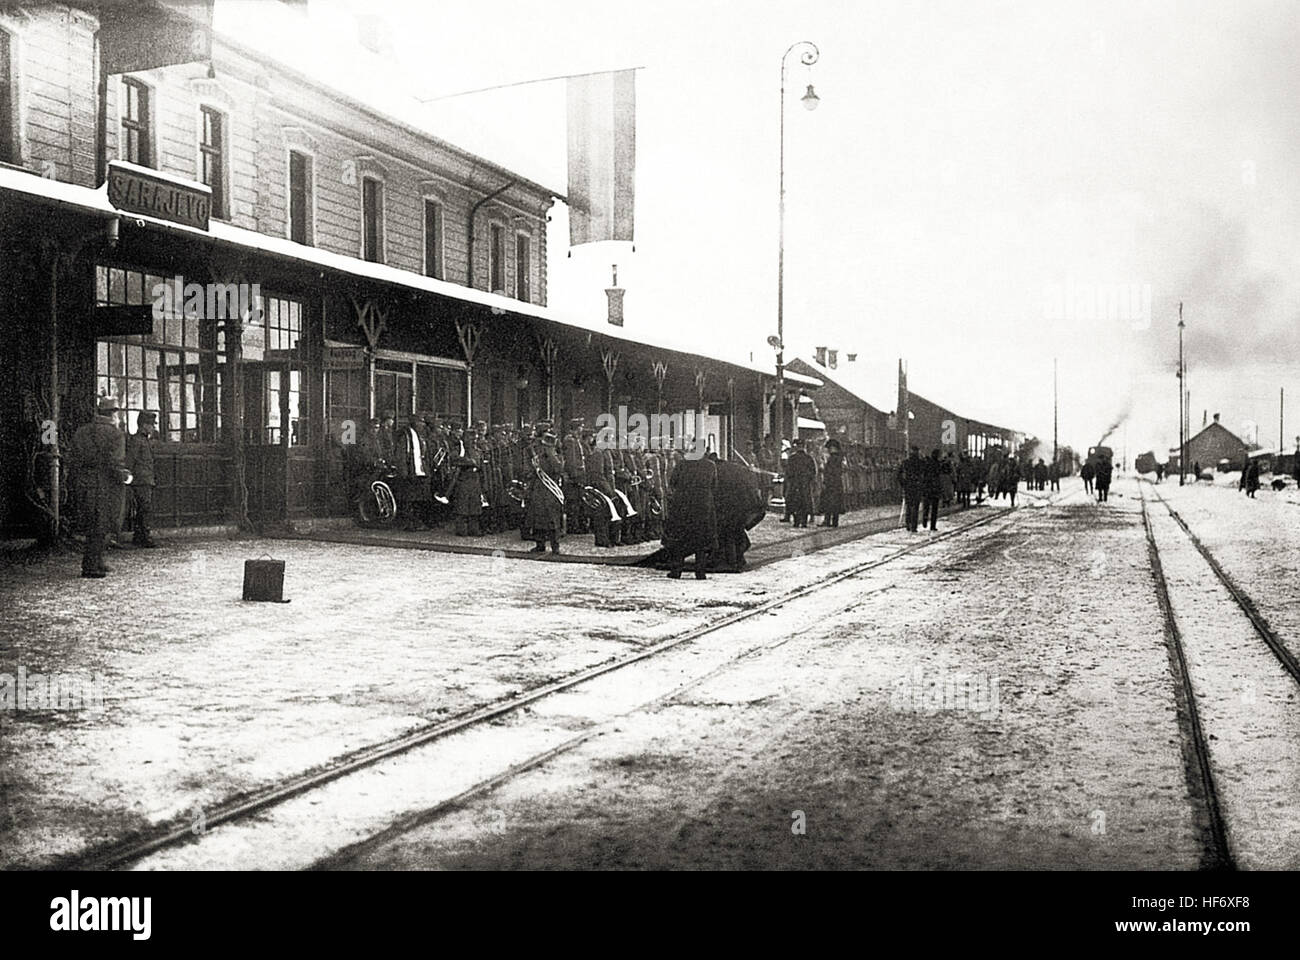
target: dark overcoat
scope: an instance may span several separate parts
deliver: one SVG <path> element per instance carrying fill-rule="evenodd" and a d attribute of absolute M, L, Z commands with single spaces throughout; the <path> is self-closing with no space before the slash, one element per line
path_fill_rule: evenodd
<path fill-rule="evenodd" d="M 794 514 L 811 514 L 813 510 L 813 486 L 816 476 L 816 464 L 808 453 L 801 449 L 796 449 L 790 454 L 786 467 L 784 492 L 788 512 Z"/>
<path fill-rule="evenodd" d="M 555 496 L 534 468 L 529 484 L 526 504 L 525 529 L 531 530 L 534 535 L 554 533 L 558 535 L 563 529 L 563 504 Z M 563 473 L 563 464 L 554 447 L 540 442 L 536 448 L 539 469 L 545 472 L 557 486 L 562 485 Z"/>
<path fill-rule="evenodd" d="M 82 533 L 105 535 L 116 532 L 120 524 L 124 505 L 125 453 L 125 435 L 116 425 L 111 417 L 96 415 L 92 421 L 80 427 L 74 435 L 72 445 L 72 465 L 80 529 Z"/>
<path fill-rule="evenodd" d="M 718 481 L 718 465 L 706 458 L 694 459 L 683 458 L 673 471 L 668 486 L 668 501 L 664 525 L 663 543 L 666 547 L 685 556 L 701 551 L 711 551 L 716 548 L 718 527 L 715 498 Z"/>
<path fill-rule="evenodd" d="M 839 514 L 844 512 L 843 468 L 843 453 L 833 452 L 828 455 L 827 461 L 823 468 L 823 477 L 820 507 L 820 512 L 824 514 Z"/>

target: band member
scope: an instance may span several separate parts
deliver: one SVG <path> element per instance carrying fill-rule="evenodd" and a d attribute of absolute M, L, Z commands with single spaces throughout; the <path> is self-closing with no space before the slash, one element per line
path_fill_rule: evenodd
<path fill-rule="evenodd" d="M 126 439 L 126 468 L 133 476 L 132 482 L 127 489 L 132 507 L 133 519 L 133 543 L 139 547 L 154 548 L 159 545 L 151 538 L 150 526 L 152 501 L 155 482 L 153 455 L 153 443 L 157 434 L 155 413 L 146 411 L 139 414 L 136 433 Z"/>
<path fill-rule="evenodd" d="M 432 497 L 426 444 L 416 427 L 416 417 L 404 418 L 395 438 L 394 464 L 396 469 L 394 493 L 399 503 L 399 516 L 404 515 L 403 530 L 414 530 L 427 525 L 421 517 Z"/>
<path fill-rule="evenodd" d="M 88 578 L 104 578 L 109 571 L 102 560 L 107 537 L 119 527 L 124 498 L 124 482 L 131 477 L 125 465 L 126 452 L 124 435 L 117 425 L 115 415 L 120 408 L 112 397 L 100 397 L 97 403 L 96 413 L 92 421 L 80 427 L 73 436 L 71 461 L 80 528 L 85 537 L 81 576 Z"/>
<path fill-rule="evenodd" d="M 622 531 L 623 509 L 614 487 L 614 466 L 610 450 L 601 447 L 596 436 L 588 431 L 587 437 L 588 451 L 587 461 L 588 469 L 587 475 L 591 496 L 588 503 L 590 525 L 594 535 L 594 545 L 601 548 L 619 546 L 622 542 Z"/>
<path fill-rule="evenodd" d="M 564 438 L 563 446 L 565 507 L 567 532 L 571 534 L 585 534 L 590 527 L 584 506 L 583 492 L 588 483 L 587 455 L 582 440 L 584 421 L 581 417 L 569 420 L 569 429 Z"/>
<path fill-rule="evenodd" d="M 449 500 L 455 520 L 455 536 L 482 536 L 481 522 L 483 492 L 481 467 L 475 447 L 470 447 L 466 454 L 451 461 L 454 475 L 446 495 Z"/>
<path fill-rule="evenodd" d="M 382 419 L 379 434 L 379 443 L 381 455 L 381 459 L 387 462 L 393 462 L 396 454 L 396 437 L 395 418 L 389 414 Z"/>
<path fill-rule="evenodd" d="M 665 519 L 664 545 L 668 554 L 669 578 L 680 579 L 686 556 L 695 555 L 695 579 L 704 580 L 716 547 L 717 527 L 715 500 L 717 468 L 711 459 L 682 459 L 674 471 L 669 486 L 669 499 Z"/>
<path fill-rule="evenodd" d="M 646 451 L 644 456 L 646 469 L 646 512 L 645 529 L 647 540 L 660 540 L 663 535 L 663 511 L 666 495 L 663 456 L 655 447 L 659 446 L 660 438 L 652 438 L 652 448 Z"/>
<path fill-rule="evenodd" d="M 533 553 L 544 553 L 548 539 L 554 554 L 559 554 L 559 537 L 563 534 L 564 498 L 561 485 L 563 477 L 563 464 L 557 450 L 557 439 L 548 424 L 538 424 L 540 435 L 532 456 L 533 477 L 530 483 L 526 505 L 526 524 L 535 543 Z"/>
<path fill-rule="evenodd" d="M 615 493 L 623 502 L 624 511 L 623 524 L 623 545 L 643 543 L 642 515 L 636 504 L 636 469 L 630 450 L 610 450 L 615 472 Z"/>

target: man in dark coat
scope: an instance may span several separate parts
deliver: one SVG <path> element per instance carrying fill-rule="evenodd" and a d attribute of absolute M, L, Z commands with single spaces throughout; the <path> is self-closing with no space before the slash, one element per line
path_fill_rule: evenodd
<path fill-rule="evenodd" d="M 1092 460 L 1087 460 L 1082 465 L 1080 471 L 1080 476 L 1084 485 L 1085 492 L 1089 494 L 1093 493 L 1093 483 L 1096 473 L 1096 469 Z"/>
<path fill-rule="evenodd" d="M 597 436 L 588 429 L 586 433 L 587 447 L 587 480 L 592 492 L 584 500 L 588 510 L 589 525 L 594 537 L 594 544 L 598 549 L 622 545 L 622 519 L 626 510 L 614 487 L 614 468 L 611 451 L 602 446 Z"/>
<path fill-rule="evenodd" d="M 706 458 L 683 458 L 673 471 L 668 485 L 668 501 L 664 525 L 664 545 L 668 554 L 669 578 L 680 579 L 686 556 L 695 555 L 695 579 L 705 579 L 711 556 L 716 547 L 718 530 L 715 498 L 718 479 L 717 464 Z"/>
<path fill-rule="evenodd" d="M 1008 454 L 1003 465 L 1001 476 L 1001 485 L 1003 493 L 1009 496 L 1011 507 L 1014 508 L 1019 483 L 1022 476 L 1020 463 L 1014 455 Z"/>
<path fill-rule="evenodd" d="M 898 469 L 898 480 L 903 492 L 905 509 L 905 524 L 908 532 L 916 532 L 918 528 L 918 517 L 924 469 L 917 446 L 912 446 L 909 456 Z"/>
<path fill-rule="evenodd" d="M 809 518 L 813 511 L 813 488 L 817 471 L 815 461 L 805 449 L 801 440 L 794 440 L 785 473 L 785 495 L 787 507 L 794 527 L 807 527 Z"/>
<path fill-rule="evenodd" d="M 94 419 L 77 430 L 73 437 L 71 462 L 80 528 L 86 537 L 82 565 L 82 577 L 103 578 L 108 571 L 103 562 L 103 553 L 108 536 L 118 528 L 123 507 L 124 483 L 130 476 L 125 465 L 125 436 L 116 424 L 114 416 L 119 409 L 117 402 L 112 397 L 100 397 Z"/>
<path fill-rule="evenodd" d="M 549 424 L 538 423 L 539 441 L 534 449 L 532 465 L 533 471 L 527 495 L 525 524 L 535 545 L 531 552 L 544 553 L 548 539 L 554 554 L 559 554 L 559 538 L 563 532 L 564 505 L 562 488 L 563 474 L 563 463 L 557 451 L 557 439 Z"/>
<path fill-rule="evenodd" d="M 455 536 L 482 536 L 481 521 L 483 493 L 481 462 L 478 457 L 477 447 L 470 447 L 463 456 L 456 457 L 451 464 L 454 474 L 446 494 L 455 520 Z"/>
<path fill-rule="evenodd" d="M 922 461 L 922 482 L 921 486 L 922 508 L 921 526 L 937 531 L 937 517 L 942 489 L 941 477 L 942 469 L 939 450 L 935 448 L 929 457 Z"/>
<path fill-rule="evenodd" d="M 837 527 L 840 515 L 844 509 L 843 473 L 844 469 L 843 455 L 839 441 L 835 439 L 831 439 L 826 442 L 827 460 L 823 468 L 822 486 L 819 506 L 824 519 L 819 526 Z"/>
<path fill-rule="evenodd" d="M 564 484 L 563 489 L 565 496 L 566 533 L 580 535 L 588 532 L 589 524 L 582 494 L 588 483 L 587 452 L 584 448 L 583 438 L 584 420 L 579 417 L 569 420 L 569 429 L 563 439 Z"/>
<path fill-rule="evenodd" d="M 133 478 L 129 488 L 130 498 L 133 511 L 133 543 L 139 547 L 154 548 L 159 545 L 152 539 L 150 526 L 152 501 L 155 482 L 153 454 L 153 445 L 156 434 L 156 414 L 149 411 L 139 413 L 136 433 L 127 439 L 125 465 Z"/>
<path fill-rule="evenodd" d="M 1099 457 L 1095 467 L 1095 482 L 1098 495 L 1098 502 L 1108 502 L 1108 494 L 1112 478 L 1112 464 L 1109 458 Z"/>
<path fill-rule="evenodd" d="M 1259 467 L 1259 462 L 1256 458 L 1249 461 L 1249 463 L 1244 474 L 1247 497 L 1254 498 L 1256 491 L 1260 488 Z"/>
<path fill-rule="evenodd" d="M 419 430 L 415 416 L 403 419 L 401 426 L 394 435 L 394 461 L 396 472 L 394 494 L 399 503 L 399 515 L 404 516 L 403 530 L 414 530 L 427 525 L 424 520 L 432 494 L 430 483 L 431 466 L 429 462 L 427 445 Z"/>
<path fill-rule="evenodd" d="M 751 547 L 747 531 L 757 525 L 765 515 L 766 507 L 757 476 L 749 467 L 739 461 L 715 461 L 717 480 L 715 495 L 715 510 L 718 546 L 720 555 L 719 563 L 728 570 L 739 571 L 745 567 L 744 553 Z"/>

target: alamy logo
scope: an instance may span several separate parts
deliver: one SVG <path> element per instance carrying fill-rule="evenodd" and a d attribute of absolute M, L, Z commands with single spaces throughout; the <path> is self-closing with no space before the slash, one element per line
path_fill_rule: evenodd
<path fill-rule="evenodd" d="M 81 897 L 78 890 L 74 889 L 69 897 L 58 897 L 51 900 L 50 930 L 72 932 L 83 931 L 131 931 L 135 940 L 148 940 L 151 935 L 151 897 Z"/>
<path fill-rule="evenodd" d="M 1111 283 L 1088 283 L 1069 279 L 1064 283 L 1051 283 L 1044 286 L 1044 318 L 1051 321 L 1122 321 L 1130 323 L 1135 330 L 1149 329 L 1151 323 L 1152 301 L 1152 285 L 1131 282 Z"/>
<path fill-rule="evenodd" d="M 51 710 L 86 710 L 96 714 L 104 710 L 104 677 L 98 673 L 93 678 L 77 675 L 28 673 L 25 666 L 18 666 L 16 676 L 0 672 L 0 711 Z"/>
<path fill-rule="evenodd" d="M 211 320 L 248 318 L 256 323 L 260 312 L 261 296 L 259 283 L 215 283 L 201 284 L 194 282 L 185 283 L 181 276 L 155 284 L 150 291 L 153 301 L 153 316 L 155 320 L 182 315 L 187 318 Z"/>
<path fill-rule="evenodd" d="M 683 414 L 629 414 L 627 405 L 620 405 L 617 413 L 601 413 L 595 419 L 595 442 L 597 449 L 625 449 L 654 447 L 663 450 L 673 449 L 682 451 L 686 459 L 702 459 L 710 450 L 710 438 L 707 434 L 707 425 L 703 415 L 689 409 Z"/>

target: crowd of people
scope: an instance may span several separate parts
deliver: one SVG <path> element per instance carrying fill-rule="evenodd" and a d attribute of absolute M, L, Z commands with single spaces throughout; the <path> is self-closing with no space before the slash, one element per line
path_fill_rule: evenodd
<path fill-rule="evenodd" d="M 655 451 L 638 435 L 629 436 L 626 448 L 597 443 L 597 435 L 580 420 L 572 420 L 561 438 L 549 420 L 517 427 L 479 422 L 467 428 L 457 420 L 422 413 L 401 420 L 373 418 L 355 444 L 345 447 L 354 498 L 364 498 L 373 479 L 385 477 L 397 500 L 398 523 L 406 530 L 428 529 L 453 519 L 457 536 L 473 537 L 519 530 L 521 538 L 535 542 L 534 552 L 559 552 L 559 540 L 565 535 L 592 535 L 600 548 L 658 540 L 662 535 L 663 507 L 672 473 L 682 458 L 679 450 Z"/>
<path fill-rule="evenodd" d="M 613 442 L 574 418 L 561 438 L 548 420 L 521 426 L 477 424 L 468 429 L 456 420 L 423 413 L 399 421 L 372 419 L 355 444 L 344 446 L 354 500 L 364 505 L 375 479 L 383 479 L 395 496 L 398 522 L 407 530 L 429 529 L 453 520 L 457 536 L 472 537 L 518 531 L 521 539 L 534 542 L 533 552 L 559 554 L 562 537 L 591 535 L 596 548 L 606 548 L 662 541 L 671 574 L 679 576 L 686 557 L 696 555 L 696 575 L 702 577 L 711 563 L 740 567 L 749 542 L 745 532 L 761 519 L 765 506 L 757 475 L 746 466 L 719 461 L 716 453 L 694 458 L 692 437 L 676 443 L 632 434 Z"/>
<path fill-rule="evenodd" d="M 784 522 L 803 529 L 820 513 L 820 527 L 838 527 L 842 513 L 903 499 L 907 528 L 936 527 L 938 510 L 954 503 L 966 508 L 988 496 L 1014 499 L 1022 474 L 1030 485 L 1060 487 L 1056 473 L 1041 462 L 1026 466 L 994 449 L 986 458 L 935 451 L 923 459 L 915 445 L 905 460 L 899 451 L 795 439 L 780 457 L 770 437 L 750 448 L 751 457 L 721 462 L 715 452 L 699 459 L 685 454 L 694 444 L 656 443 L 634 434 L 612 444 L 575 418 L 560 437 L 549 420 L 523 426 L 472 424 L 428 413 L 370 420 L 353 442 L 342 444 L 353 503 L 359 508 L 374 500 L 373 481 L 382 479 L 395 498 L 395 522 L 408 531 L 453 524 L 456 536 L 471 537 L 517 531 L 536 553 L 559 553 L 562 537 L 590 535 L 600 549 L 662 540 L 671 575 L 679 576 L 686 556 L 696 555 L 697 577 L 713 562 L 740 568 L 749 542 L 745 533 L 763 517 L 777 477 L 784 477 Z M 152 450 L 157 433 L 153 414 L 141 414 L 136 432 L 128 436 L 116 425 L 117 404 L 110 398 L 100 398 L 96 418 L 74 437 L 72 456 L 80 517 L 88 536 L 82 575 L 104 576 L 103 550 L 121 529 L 128 504 L 135 544 L 151 548 Z M 1096 476 L 1099 499 L 1104 500 L 1110 477 Z M 1089 487 L 1094 478 L 1088 464 L 1083 477 Z"/>

